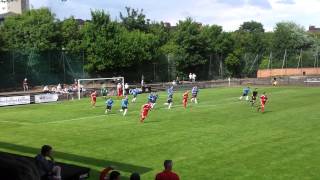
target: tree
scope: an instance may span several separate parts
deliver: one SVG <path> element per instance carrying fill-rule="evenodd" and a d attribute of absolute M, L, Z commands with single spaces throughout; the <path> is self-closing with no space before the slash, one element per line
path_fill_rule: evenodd
<path fill-rule="evenodd" d="M 62 40 L 61 38 L 62 47 L 66 49 L 66 51 L 74 53 L 79 53 L 83 50 L 82 45 L 82 35 L 80 31 L 79 24 L 74 18 L 75 17 L 71 17 L 69 18 L 64 20 L 61 24 L 61 34 Z"/>
<path fill-rule="evenodd" d="M 87 62 L 85 67 L 88 72 L 93 73 L 98 73 L 104 71 L 109 68 L 111 68 L 117 65 L 115 61 L 117 58 L 117 52 L 115 41 L 114 41 L 117 34 L 121 31 L 121 27 L 116 23 L 111 21 L 110 15 L 104 12 L 105 11 L 100 11 L 96 10 L 91 12 L 92 17 L 90 22 L 86 22 L 81 30 L 83 34 L 83 44 L 86 50 L 86 56 Z"/>
<path fill-rule="evenodd" d="M 310 36 L 306 33 L 303 27 L 296 24 L 292 22 L 280 22 L 282 23 L 277 23 L 275 28 L 274 35 L 274 50 L 277 50 L 284 51 L 285 49 L 290 50 L 297 50 L 305 48 L 309 48 L 312 44 L 312 40 Z"/>
<path fill-rule="evenodd" d="M 150 20 L 146 18 L 145 14 L 143 14 L 143 10 L 133 9 L 129 7 L 126 7 L 126 15 L 123 15 L 120 11 L 120 18 L 124 27 L 130 31 L 135 30 L 140 30 L 146 32 L 148 31 L 149 25 Z"/>
<path fill-rule="evenodd" d="M 206 43 L 201 34 L 202 25 L 192 20 L 191 18 L 187 18 L 187 19 L 183 21 L 179 21 L 179 22 L 174 33 L 174 42 L 178 45 L 179 45 L 182 50 L 183 54 L 183 58 L 176 61 L 178 70 L 186 72 L 186 71 L 193 70 L 198 66 L 204 64 L 207 60 L 205 56 L 206 54 Z"/>
<path fill-rule="evenodd" d="M 127 29 L 110 19 L 110 16 L 103 11 L 92 11 L 92 20 L 84 24 L 83 31 L 84 43 L 85 45 L 87 60 L 86 68 L 89 72 L 97 74 L 102 74 L 108 71 L 117 69 L 130 67 L 133 65 L 143 63 L 152 60 L 157 48 L 157 40 L 156 36 L 150 33 L 146 33 L 139 30 L 128 31 Z"/>
<path fill-rule="evenodd" d="M 229 72 L 231 76 L 235 76 L 239 75 L 240 67 L 241 63 L 240 60 L 235 54 L 231 53 L 227 56 L 227 57 L 225 61 L 225 65 L 226 65 Z"/>
<path fill-rule="evenodd" d="M 5 42 L 9 49 L 18 50 L 28 52 L 37 52 L 50 50 L 58 48 L 58 44 L 57 40 L 59 35 L 59 32 L 54 14 L 51 13 L 49 9 L 45 8 L 36 9 L 24 12 L 22 15 L 17 15 L 6 18 L 3 24 L 3 37 Z"/>
<path fill-rule="evenodd" d="M 239 31 L 241 32 L 256 33 L 264 33 L 265 31 L 262 24 L 260 22 L 252 21 L 248 21 L 250 22 L 245 22 L 240 26 Z"/>

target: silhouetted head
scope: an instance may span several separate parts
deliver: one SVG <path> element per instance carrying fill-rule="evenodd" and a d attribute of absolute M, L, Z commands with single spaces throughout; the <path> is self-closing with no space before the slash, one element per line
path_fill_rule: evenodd
<path fill-rule="evenodd" d="M 139 173 L 132 173 L 130 177 L 130 180 L 140 180 L 140 176 Z"/>
<path fill-rule="evenodd" d="M 41 149 L 41 154 L 44 156 L 50 156 L 52 153 L 52 147 L 48 145 L 43 145 Z"/>
<path fill-rule="evenodd" d="M 164 166 L 165 170 L 172 170 L 173 163 L 172 160 L 165 160 L 164 162 Z"/>
<path fill-rule="evenodd" d="M 109 176 L 109 180 L 120 180 L 120 172 L 116 171 L 112 171 Z"/>

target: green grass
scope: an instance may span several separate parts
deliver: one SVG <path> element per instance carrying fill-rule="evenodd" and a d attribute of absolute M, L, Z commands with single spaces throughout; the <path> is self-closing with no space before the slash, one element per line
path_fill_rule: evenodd
<path fill-rule="evenodd" d="M 162 170 L 163 159 L 172 159 L 174 163 L 174 171 L 180 175 L 181 179 L 192 180 L 233 179 L 253 180 L 266 179 L 318 179 L 320 170 L 320 105 L 319 88 L 285 87 L 274 88 L 260 87 L 260 91 L 267 91 L 270 100 L 266 106 L 266 110 L 264 114 L 259 113 L 247 103 L 238 99 L 241 93 L 241 88 L 218 88 L 201 90 L 199 96 L 199 104 L 189 106 L 186 110 L 181 107 L 181 92 L 177 92 L 174 98 L 175 106 L 170 110 L 165 109 L 163 105 L 167 94 L 161 93 L 156 109 L 152 111 L 144 124 L 139 124 L 139 113 L 141 105 L 146 101 L 146 95 L 139 96 L 136 104 L 130 104 L 127 117 L 122 117 L 119 112 L 119 101 L 115 103 L 112 114 L 104 116 L 104 101 L 98 98 L 97 108 L 91 108 L 88 99 L 55 103 L 0 108 L 0 150 L 33 156 L 43 144 L 51 144 L 56 151 L 56 160 L 89 167 L 93 170 L 91 179 L 97 179 L 98 173 L 105 166 L 112 165 L 121 171 L 124 180 L 128 178 L 130 172 L 137 171 L 142 174 L 142 179 L 154 179 L 155 174 Z"/>

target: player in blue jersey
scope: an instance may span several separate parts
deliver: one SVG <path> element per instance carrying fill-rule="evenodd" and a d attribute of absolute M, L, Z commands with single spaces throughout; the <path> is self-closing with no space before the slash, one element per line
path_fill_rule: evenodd
<path fill-rule="evenodd" d="M 152 93 L 151 99 L 150 103 L 151 101 L 151 105 L 153 109 L 156 104 L 156 102 L 158 98 L 158 94 L 154 93 Z"/>
<path fill-rule="evenodd" d="M 192 102 L 193 102 L 197 104 L 198 104 L 197 97 L 199 90 L 197 86 L 194 86 L 192 89 L 191 93 L 192 93 L 191 103 Z"/>
<path fill-rule="evenodd" d="M 105 114 L 106 114 L 111 111 L 112 107 L 114 102 L 111 97 L 104 103 L 106 103 L 106 107 Z"/>
<path fill-rule="evenodd" d="M 132 103 L 136 102 L 136 100 L 138 93 L 139 92 L 137 88 L 136 88 L 132 90 L 131 89 L 131 93 L 133 96 Z"/>
<path fill-rule="evenodd" d="M 123 110 L 123 116 L 125 116 L 127 112 L 129 103 L 128 95 L 127 97 L 126 95 L 124 99 L 122 99 L 121 104 L 121 111 L 120 109 L 121 113 Z"/>
<path fill-rule="evenodd" d="M 171 88 L 168 88 L 167 92 L 168 94 L 167 103 L 164 104 L 167 105 L 168 105 L 168 109 L 171 109 L 171 107 L 173 103 L 173 97 L 174 91 L 173 90 L 173 86 L 169 87 Z"/>
<path fill-rule="evenodd" d="M 249 96 L 248 95 L 250 91 L 250 87 L 247 87 L 243 89 L 243 92 L 242 97 L 241 95 L 239 99 L 241 100 L 245 97 L 247 101 L 249 100 Z"/>

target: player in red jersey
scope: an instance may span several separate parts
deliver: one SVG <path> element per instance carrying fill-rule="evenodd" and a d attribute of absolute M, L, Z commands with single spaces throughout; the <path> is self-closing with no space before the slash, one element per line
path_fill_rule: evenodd
<path fill-rule="evenodd" d="M 93 91 L 90 96 L 91 96 L 91 103 L 92 107 L 95 107 L 96 103 L 97 92 L 95 91 Z"/>
<path fill-rule="evenodd" d="M 123 88 L 120 82 L 119 84 L 118 82 L 117 87 L 117 93 L 118 97 L 122 97 L 123 95 Z"/>
<path fill-rule="evenodd" d="M 265 105 L 268 99 L 268 97 L 267 97 L 265 92 L 261 95 L 260 100 L 260 107 L 259 105 L 258 110 L 259 112 L 261 108 L 261 112 L 264 112 Z"/>
<path fill-rule="evenodd" d="M 141 115 L 140 122 L 143 123 L 148 114 L 148 112 L 152 109 L 152 105 L 149 103 L 147 103 L 143 105 L 141 111 Z"/>
<path fill-rule="evenodd" d="M 184 108 L 186 108 L 189 95 L 189 91 L 186 91 L 183 95 L 183 104 Z"/>

